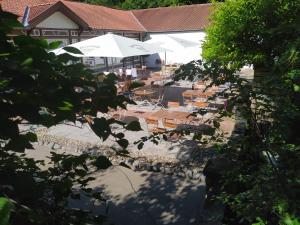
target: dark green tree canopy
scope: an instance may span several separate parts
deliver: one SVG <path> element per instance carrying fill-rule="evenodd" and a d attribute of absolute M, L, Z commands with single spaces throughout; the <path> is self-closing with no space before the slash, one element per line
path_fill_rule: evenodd
<path fill-rule="evenodd" d="M 249 64 L 264 64 L 271 67 L 275 62 L 283 53 L 289 45 L 299 37 L 300 29 L 300 22 L 299 18 L 300 8 L 300 0 L 285 0 L 281 1 L 267 0 L 229 0 L 224 3 L 215 4 L 216 11 L 211 18 L 213 24 L 206 30 L 207 34 L 207 38 L 204 44 L 203 54 L 206 59 L 211 60 L 219 60 L 225 63 L 231 63 L 239 67 Z"/>
<path fill-rule="evenodd" d="M 110 7 L 126 9 L 144 9 L 149 8 L 164 7 L 173 6 L 186 5 L 195 4 L 206 3 L 210 1 L 208 0 L 155 0 L 151 1 L 143 0 L 75 0 L 78 1 L 88 3 L 97 4 Z"/>
<path fill-rule="evenodd" d="M 110 109 L 125 108 L 125 103 L 133 102 L 121 95 L 117 95 L 117 90 L 115 86 L 116 76 L 112 74 L 107 75 L 103 81 L 99 81 L 96 75 L 86 68 L 75 58 L 67 54 L 57 56 L 49 51 L 58 47 L 61 42 L 54 42 L 50 44 L 45 40 L 32 38 L 28 36 L 8 36 L 14 28 L 23 29 L 15 15 L 3 12 L 0 8 L 0 159 L 0 224 L 31 224 L 99 224 L 103 223 L 103 217 L 79 210 L 68 208 L 68 199 L 80 199 L 82 195 L 103 201 L 101 193 L 94 191 L 88 187 L 88 183 L 95 178 L 90 176 L 90 170 L 104 169 L 112 165 L 105 156 L 95 157 L 85 154 L 78 156 L 51 152 L 50 161 L 44 170 L 45 162 L 27 158 L 24 153 L 24 149 L 33 149 L 32 143 L 37 141 L 36 126 L 49 127 L 66 122 L 75 124 L 75 122 L 88 123 L 91 128 L 100 139 L 105 140 L 111 135 L 124 150 L 129 143 L 124 137 L 123 133 L 114 133 L 110 126 L 115 123 L 127 130 L 140 130 L 140 125 L 136 122 L 128 125 L 107 117 L 97 117 L 98 113 L 106 114 Z M 69 47 L 64 48 L 69 52 L 80 54 L 79 50 Z"/>
<path fill-rule="evenodd" d="M 244 132 L 240 138 L 221 147 L 219 159 L 223 167 L 216 170 L 208 168 L 207 174 L 218 175 L 213 195 L 215 199 L 221 199 L 225 205 L 225 211 L 224 224 L 254 224 L 259 225 L 272 224 L 299 225 L 300 169 L 299 165 L 300 157 L 300 140 L 298 132 L 300 125 L 300 56 L 300 0 L 228 0 L 223 3 L 216 4 L 211 26 L 207 30 L 207 36 L 204 46 L 204 58 L 209 62 L 217 61 L 220 66 L 231 68 L 227 72 L 238 70 L 246 64 L 254 64 L 254 82 L 242 79 L 237 76 L 235 81 L 228 79 L 233 76 L 224 76 L 225 80 L 231 81 L 236 89 L 229 100 L 236 108 L 239 120 L 244 123 Z"/>

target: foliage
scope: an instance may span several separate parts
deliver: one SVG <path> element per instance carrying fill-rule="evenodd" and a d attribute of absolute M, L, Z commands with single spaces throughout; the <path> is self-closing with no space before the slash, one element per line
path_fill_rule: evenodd
<path fill-rule="evenodd" d="M 144 82 L 134 81 L 132 82 L 131 83 L 129 87 L 129 90 L 134 90 L 132 89 L 138 88 L 146 85 L 145 84 Z"/>
<path fill-rule="evenodd" d="M 66 122 L 75 124 L 82 123 L 88 123 L 91 128 L 100 139 L 105 140 L 110 136 L 114 137 L 121 147 L 126 148 L 128 144 L 122 133 L 114 133 L 111 128 L 112 124 L 116 123 L 125 128 L 128 126 L 113 119 L 97 118 L 99 112 L 106 114 L 110 110 L 119 107 L 125 108 L 125 104 L 131 101 L 123 96 L 118 96 L 115 84 L 115 76 L 109 76 L 101 81 L 73 57 L 68 54 L 58 56 L 47 51 L 58 47 L 61 43 L 55 42 L 49 44 L 44 40 L 39 40 L 26 36 L 17 36 L 11 37 L 7 36 L 13 27 L 23 29 L 17 20 L 16 16 L 0 11 L 0 133 L 0 195 L 6 198 L 13 206 L 11 213 L 10 224 L 84 224 L 89 223 L 98 224 L 103 222 L 103 217 L 96 216 L 78 209 L 72 209 L 69 205 L 69 199 L 80 199 L 83 194 L 103 202 L 101 194 L 88 188 L 88 182 L 94 179 L 91 175 L 92 171 L 108 168 L 112 164 L 104 157 L 95 158 L 88 155 L 77 156 L 64 154 L 60 155 L 53 152 L 47 163 L 26 157 L 23 150 L 33 148 L 32 143 L 37 141 L 37 137 L 34 132 L 37 126 L 49 127 Z M 1 207 L 0 212 L 1 216 L 0 221 L 5 224 L 5 217 L 9 216 L 7 206 Z M 80 53 L 78 49 L 66 48 L 68 52 Z M 136 125 L 128 127 L 132 130 Z M 4 199 L 0 197 L 3 206 Z"/>
<path fill-rule="evenodd" d="M 1 197 L 0 200 L 0 225 L 8 225 L 9 223 L 10 216 L 12 208 L 12 205 L 8 199 L 6 198 Z"/>
<path fill-rule="evenodd" d="M 235 107 L 228 107 L 223 115 L 235 115 L 239 123 L 243 122 L 244 133 L 237 140 L 233 137 L 227 144 L 219 147 L 219 153 L 217 157 L 227 164 L 222 170 L 216 168 L 214 175 L 217 180 L 214 186 L 215 190 L 212 194 L 212 198 L 222 200 L 225 206 L 224 224 L 299 224 L 300 210 L 300 169 L 299 165 L 300 157 L 300 139 L 297 131 L 300 126 L 300 97 L 299 93 L 300 71 L 300 23 L 299 18 L 300 4 L 298 0 L 289 1 L 265 0 L 229 0 L 222 4 L 216 4 L 217 8 L 212 18 L 212 25 L 207 30 L 207 39 L 204 45 L 204 54 L 206 62 L 194 62 L 184 66 L 176 72 L 180 78 L 186 77 L 193 79 L 198 76 L 205 79 L 210 79 L 214 83 L 218 84 L 230 81 L 233 85 L 228 95 L 228 104 Z M 254 64 L 255 83 L 241 78 L 237 74 L 238 70 L 246 64 Z M 255 80 L 262 68 L 265 75 Z M 219 72 L 219 76 L 214 76 Z"/>
<path fill-rule="evenodd" d="M 279 1 L 269 0 L 252 0 L 246 1 L 234 0 L 230 0 L 225 3 L 214 3 L 215 9 L 211 19 L 213 24 L 206 29 L 207 34 L 207 38 L 203 46 L 203 55 L 206 60 L 217 60 L 227 64 L 230 63 L 237 68 L 249 64 L 264 64 L 269 67 L 274 66 L 274 59 L 282 54 L 286 50 L 285 46 L 297 38 L 297 32 L 300 26 L 298 17 L 300 0 L 290 0 Z"/>
<path fill-rule="evenodd" d="M 165 7 L 171 6 L 186 5 L 194 4 L 205 3 L 209 2 L 209 0 L 156 0 L 152 1 L 142 0 L 76 0 L 79 1 L 89 3 L 102 5 L 110 7 L 126 9 L 144 9 L 148 8 Z"/>

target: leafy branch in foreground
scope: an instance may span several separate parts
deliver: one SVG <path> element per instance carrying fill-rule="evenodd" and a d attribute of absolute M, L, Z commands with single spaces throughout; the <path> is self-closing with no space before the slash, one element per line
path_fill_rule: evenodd
<path fill-rule="evenodd" d="M 198 75 L 207 79 L 211 79 L 212 83 L 229 82 L 235 85 L 229 97 L 229 103 L 236 107 L 236 117 L 244 126 L 236 128 L 244 130 L 237 138 L 232 137 L 227 144 L 219 147 L 219 154 L 207 164 L 205 171 L 207 182 L 209 199 L 221 200 L 225 207 L 223 224 L 239 224 L 243 225 L 252 224 L 299 224 L 300 169 L 299 165 L 300 157 L 300 141 L 298 133 L 300 118 L 299 86 L 300 78 L 300 38 L 299 40 L 300 30 L 298 15 L 300 11 L 300 0 L 286 1 L 266 0 L 229 0 L 224 3 L 216 5 L 216 9 L 212 17 L 212 25 L 207 30 L 207 39 L 204 45 L 204 56 L 207 63 L 200 62 L 186 65 L 184 70 L 179 70 L 181 77 L 187 77 L 192 80 Z M 241 67 L 247 64 L 252 65 L 254 69 L 254 81 L 248 81 L 237 76 Z M 218 71 L 219 75 L 213 71 Z"/>
<path fill-rule="evenodd" d="M 126 149 L 128 142 L 121 133 L 115 133 L 110 127 L 116 123 L 128 129 L 138 129 L 138 125 L 125 125 L 113 119 L 107 119 L 103 116 L 99 119 L 97 116 L 104 115 L 111 109 L 126 108 L 126 103 L 132 102 L 123 96 L 117 95 L 117 90 L 115 86 L 116 79 L 113 74 L 108 75 L 102 82 L 89 70 L 84 67 L 77 59 L 68 54 L 57 56 L 49 51 L 58 47 L 61 43 L 55 42 L 50 44 L 45 40 L 32 38 L 28 36 L 7 36 L 14 28 L 23 29 L 14 15 L 0 11 L 0 148 L 0 195 L 6 199 L 0 201 L 9 201 L 12 206 L 8 211 L 7 207 L 0 209 L 0 213 L 4 214 L 4 218 L 9 218 L 9 224 L 100 224 L 104 221 L 102 215 L 93 215 L 89 212 L 71 208 L 69 203 L 70 199 L 80 199 L 83 194 L 103 201 L 102 195 L 89 188 L 88 183 L 93 179 L 91 172 L 109 167 L 111 163 L 104 157 L 93 158 L 87 155 L 78 156 L 52 153 L 50 158 L 45 162 L 27 158 L 23 153 L 25 149 L 33 149 L 32 143 L 37 141 L 37 137 L 32 128 L 38 126 L 50 127 L 64 122 L 73 123 L 87 123 L 101 140 L 105 140 L 110 136 L 114 137 L 121 146 Z M 75 49 L 68 49 L 69 51 L 79 51 Z M 2 221 L 5 225 L 8 219 Z"/>

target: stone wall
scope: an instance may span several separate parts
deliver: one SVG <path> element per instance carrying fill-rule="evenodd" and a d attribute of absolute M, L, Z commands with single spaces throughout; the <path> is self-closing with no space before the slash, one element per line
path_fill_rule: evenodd
<path fill-rule="evenodd" d="M 118 153 L 118 149 L 115 149 L 108 146 L 94 145 L 90 143 L 77 140 L 68 139 L 60 136 L 51 135 L 47 134 L 47 129 L 43 128 L 36 131 L 38 138 L 38 145 L 46 146 L 54 150 L 62 150 L 70 153 L 71 154 L 78 154 L 85 153 L 89 154 L 93 156 L 98 156 L 103 155 L 109 158 L 111 162 L 115 165 L 121 165 L 129 168 L 135 171 L 144 171 L 144 170 L 162 173 L 190 179 L 199 180 L 204 179 L 203 174 L 203 166 L 191 166 L 187 164 L 171 158 L 155 156 L 151 157 L 142 156 L 136 153 L 126 155 Z"/>

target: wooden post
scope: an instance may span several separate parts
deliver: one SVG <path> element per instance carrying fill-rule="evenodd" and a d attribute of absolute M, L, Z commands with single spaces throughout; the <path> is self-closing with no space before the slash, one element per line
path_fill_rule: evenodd
<path fill-rule="evenodd" d="M 104 58 L 105 62 L 106 69 L 108 72 L 108 58 L 106 57 Z"/>

